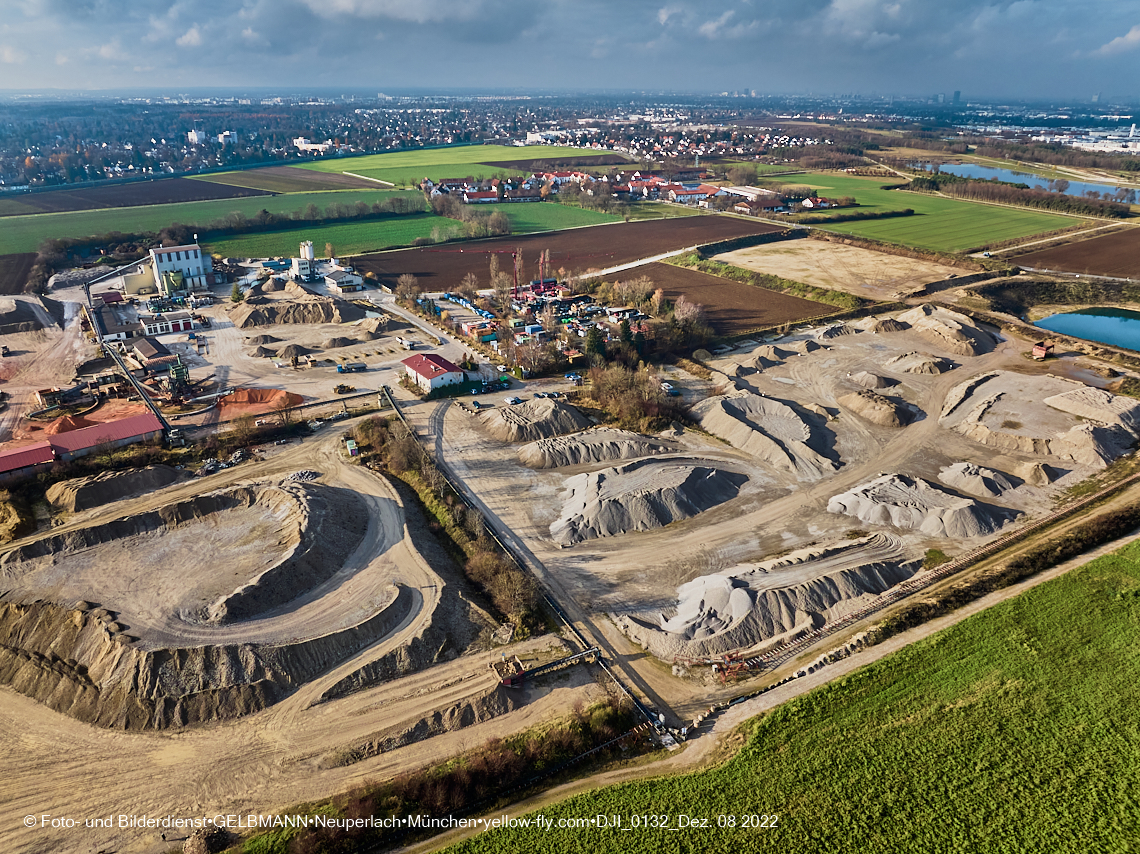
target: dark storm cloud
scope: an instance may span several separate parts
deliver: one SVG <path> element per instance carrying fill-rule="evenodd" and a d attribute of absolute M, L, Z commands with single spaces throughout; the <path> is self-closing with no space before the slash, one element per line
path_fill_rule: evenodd
<path fill-rule="evenodd" d="M 1134 1 L 1070 2 L 1063 0 L 965 0 L 953 4 L 940 0 L 625 0 L 237 0 L 0 0 L 0 88 L 164 86 L 262 86 L 459 87 L 642 88 L 696 90 L 926 92 L 959 89 L 980 95 L 1065 96 L 1102 90 L 1130 96 L 1140 69 L 1140 11 Z"/>

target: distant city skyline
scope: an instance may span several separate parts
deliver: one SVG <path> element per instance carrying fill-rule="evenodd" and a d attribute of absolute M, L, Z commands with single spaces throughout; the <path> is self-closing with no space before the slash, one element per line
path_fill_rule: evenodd
<path fill-rule="evenodd" d="M 688 0 L 626 0 L 620 3 L 585 0 L 268 0 L 173 2 L 166 0 L 6 0 L 0 31 L 0 90 L 190 89 L 204 87 L 344 88 L 355 90 L 523 88 L 562 90 L 753 91 L 758 94 L 897 93 L 901 98 L 926 92 L 951 104 L 954 91 L 969 99 L 1067 100 L 1106 103 L 1136 100 L 1140 89 L 1140 7 L 1130 0 L 1071 2 L 1064 0 L 968 0 L 953 4 L 928 0 L 806 0 L 793 4 L 756 0 L 732 0 L 716 5 Z"/>

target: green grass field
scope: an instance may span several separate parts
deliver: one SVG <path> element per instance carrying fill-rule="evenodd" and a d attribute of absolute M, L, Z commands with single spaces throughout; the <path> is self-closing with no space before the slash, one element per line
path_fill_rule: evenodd
<path fill-rule="evenodd" d="M 209 252 L 226 257 L 254 257 L 293 256 L 300 240 L 311 240 L 317 252 L 322 253 L 326 242 L 331 242 L 338 256 L 350 256 L 407 245 L 418 237 L 430 237 L 436 228 L 446 232 L 461 229 L 461 224 L 453 220 L 429 214 L 370 222 L 331 224 L 323 226 L 302 226 L 281 231 L 242 235 L 205 242 L 204 246 Z M 513 233 L 520 234 L 620 221 L 618 216 L 548 203 L 488 206 L 487 212 L 499 210 L 505 213 L 511 221 Z"/>
<path fill-rule="evenodd" d="M 592 152 L 574 148 L 550 146 L 521 147 L 489 145 L 475 145 L 330 159 L 303 164 L 299 167 L 322 172 L 349 173 L 387 181 L 401 187 L 418 186 L 425 176 L 435 180 L 473 176 L 491 177 L 499 173 L 516 174 L 526 170 L 505 166 L 481 165 L 539 158 L 548 159 L 578 159 L 584 162 L 613 152 Z"/>
<path fill-rule="evenodd" d="M 263 209 L 276 213 L 289 213 L 304 208 L 311 203 L 322 209 L 333 201 L 352 205 L 359 200 L 369 204 L 399 195 L 423 197 L 418 193 L 383 190 L 342 190 L 160 205 L 7 217 L 0 224 L 0 254 L 34 252 L 44 238 L 77 238 L 117 231 L 123 232 L 156 231 L 174 222 L 186 224 L 204 224 L 236 211 L 251 217 Z"/>
<path fill-rule="evenodd" d="M 1140 640 L 1140 543 L 1133 543 L 784 705 L 758 720 L 742 752 L 726 765 L 708 772 L 601 789 L 541 810 L 548 820 L 617 815 L 666 815 L 674 828 L 679 814 L 712 819 L 709 829 L 624 831 L 592 828 L 485 832 L 448 851 L 638 852 L 862 852 L 1058 853 L 1131 852 L 1140 836 Z M 776 829 L 741 829 L 741 814 L 778 814 Z M 735 815 L 736 828 L 717 828 L 717 815 Z"/>
<path fill-rule="evenodd" d="M 924 194 L 879 189 L 888 181 L 881 179 L 817 173 L 795 176 L 793 183 L 809 186 L 830 197 L 853 196 L 860 205 L 859 210 L 878 211 L 914 209 L 916 216 L 884 220 L 858 221 L 819 226 L 828 230 L 937 251 L 958 252 L 988 243 L 1022 237 L 1063 228 L 1081 222 L 1079 218 L 1027 209 L 990 205 Z"/>

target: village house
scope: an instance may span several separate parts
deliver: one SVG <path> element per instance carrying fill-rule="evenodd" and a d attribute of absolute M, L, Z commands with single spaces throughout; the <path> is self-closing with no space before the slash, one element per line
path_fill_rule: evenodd
<path fill-rule="evenodd" d="M 426 393 L 445 386 L 466 382 L 466 375 L 463 370 L 446 359 L 436 354 L 416 354 L 402 361 L 407 377 Z"/>

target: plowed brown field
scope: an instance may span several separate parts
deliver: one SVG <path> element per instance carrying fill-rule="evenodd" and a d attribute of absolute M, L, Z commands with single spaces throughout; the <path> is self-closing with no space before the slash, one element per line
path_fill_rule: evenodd
<path fill-rule="evenodd" d="M 1140 278 L 1140 227 L 1132 227 L 1083 241 L 1017 256 L 1015 260 L 1018 265 L 1038 269 L 1126 278 Z"/>
<path fill-rule="evenodd" d="M 176 203 L 269 195 L 266 191 L 242 187 L 236 187 L 181 178 L 164 178 L 151 181 L 24 194 L 0 200 L 0 217 L 45 213 L 77 211 Z"/>
<path fill-rule="evenodd" d="M 381 282 L 393 286 L 400 275 L 409 273 L 417 277 L 422 291 L 447 291 L 457 286 L 467 273 L 473 273 L 479 281 L 479 287 L 489 287 L 489 259 L 496 254 L 501 271 L 509 272 L 513 269 L 511 256 L 517 246 L 522 249 L 525 276 L 528 280 L 537 277 L 537 259 L 543 250 L 550 250 L 552 273 L 564 268 L 569 275 L 599 270 L 685 248 L 750 235 L 780 231 L 779 227 L 723 216 L 696 216 L 680 218 L 615 224 L 558 231 L 523 237 L 508 237 L 365 255 L 353 260 L 361 271 L 375 273 Z"/>

